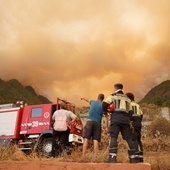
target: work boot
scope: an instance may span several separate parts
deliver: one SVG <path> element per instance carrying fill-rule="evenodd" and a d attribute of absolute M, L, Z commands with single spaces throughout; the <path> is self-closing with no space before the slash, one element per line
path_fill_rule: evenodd
<path fill-rule="evenodd" d="M 130 159 L 130 163 L 137 163 L 136 158 L 128 158 Z"/>
<path fill-rule="evenodd" d="M 145 162 L 143 160 L 143 152 L 140 152 L 139 155 L 138 159 L 140 163 L 141 162 Z"/>
<path fill-rule="evenodd" d="M 107 161 L 104 163 L 117 163 L 116 156 L 110 155 L 109 156 L 109 157 Z"/>
<path fill-rule="evenodd" d="M 139 157 L 135 157 L 136 164 L 137 163 L 139 163 Z"/>
<path fill-rule="evenodd" d="M 139 163 L 144 162 L 143 157 L 138 157 L 138 162 L 141 162 Z"/>
<path fill-rule="evenodd" d="M 135 155 L 135 159 L 137 164 L 139 161 L 139 152 L 136 152 Z"/>
<path fill-rule="evenodd" d="M 135 156 L 135 151 L 133 150 L 128 150 L 129 159 L 130 161 L 128 162 L 133 163 L 137 163 Z"/>

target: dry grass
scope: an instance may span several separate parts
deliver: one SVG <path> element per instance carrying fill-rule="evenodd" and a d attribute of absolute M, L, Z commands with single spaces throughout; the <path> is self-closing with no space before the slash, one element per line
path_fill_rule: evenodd
<path fill-rule="evenodd" d="M 53 161 L 72 162 L 93 163 L 101 163 L 108 159 L 108 142 L 104 141 L 102 141 L 100 145 L 100 149 L 98 155 L 94 155 L 93 152 L 93 147 L 91 146 L 88 150 L 87 154 L 84 156 L 82 156 L 82 147 L 80 146 L 75 150 L 73 151 L 71 155 L 68 155 L 64 153 L 63 157 L 57 158 L 50 158 L 38 157 L 36 153 L 25 154 L 16 147 L 14 146 L 9 148 L 5 148 L 1 149 L 0 160 L 1 161 L 42 161 L 48 160 Z M 150 163 L 152 168 L 152 170 L 169 170 L 170 164 L 170 155 L 169 151 L 163 151 L 165 150 L 159 148 L 158 150 L 153 152 L 146 147 L 147 143 L 149 145 L 152 139 L 147 138 L 143 140 L 144 148 L 144 161 Z M 120 137 L 119 142 L 119 147 L 117 160 L 121 163 L 125 163 L 129 162 L 128 157 L 127 150 L 125 144 L 125 143 Z M 165 143 L 169 141 L 169 139 L 165 139 Z M 156 139 L 159 146 L 159 139 Z"/>
<path fill-rule="evenodd" d="M 169 129 L 170 125 L 167 123 L 170 123 L 166 121 L 157 117 L 157 114 L 155 114 L 159 111 L 154 106 L 152 110 L 146 110 L 145 112 L 149 114 L 145 114 L 146 119 L 148 120 L 152 119 L 153 120 L 158 118 L 160 121 L 154 120 L 156 121 L 152 121 L 152 123 L 149 128 L 144 129 L 146 128 L 143 129 L 142 134 L 143 138 L 142 139 L 144 147 L 144 162 L 147 162 L 151 164 L 151 166 L 152 170 L 169 170 L 170 168 L 170 137 L 168 137 L 169 133 Z M 68 162 L 72 162 L 93 163 L 101 163 L 108 159 L 109 141 L 109 135 L 102 134 L 102 140 L 100 144 L 100 149 L 98 155 L 94 155 L 93 153 L 93 149 L 92 145 L 90 145 L 87 153 L 85 156 L 82 156 L 82 147 L 80 146 L 73 151 L 71 155 L 68 155 L 64 153 L 63 157 L 57 158 L 48 158 L 40 157 L 35 153 L 26 154 L 21 151 L 15 146 L 13 146 L 7 149 L 8 148 L 2 148 L 0 152 L 0 161 L 40 161 L 44 160 Z M 117 158 L 118 162 L 123 163 L 129 162 L 127 151 L 127 146 L 126 148 L 125 143 L 120 137 L 119 139 L 119 145 L 118 156 Z M 153 113 L 151 117 L 150 115 L 151 111 Z M 151 134 L 150 132 L 155 132 Z"/>

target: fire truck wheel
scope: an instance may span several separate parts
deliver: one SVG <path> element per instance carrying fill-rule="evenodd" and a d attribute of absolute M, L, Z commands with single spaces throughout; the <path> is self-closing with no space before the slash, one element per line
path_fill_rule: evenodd
<path fill-rule="evenodd" d="M 52 138 L 47 138 L 43 140 L 42 145 L 42 155 L 46 157 L 49 157 L 51 155 L 52 149 Z"/>

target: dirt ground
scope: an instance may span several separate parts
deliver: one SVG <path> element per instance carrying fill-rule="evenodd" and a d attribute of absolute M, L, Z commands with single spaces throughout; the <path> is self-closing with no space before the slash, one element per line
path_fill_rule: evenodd
<path fill-rule="evenodd" d="M 114 170 L 112 169 L 117 170 L 151 170 L 151 168 L 150 164 L 146 163 L 140 163 L 136 164 L 124 163 L 111 164 L 105 163 L 85 163 L 67 162 L 63 162 L 45 161 L 0 161 L 0 170 Z"/>

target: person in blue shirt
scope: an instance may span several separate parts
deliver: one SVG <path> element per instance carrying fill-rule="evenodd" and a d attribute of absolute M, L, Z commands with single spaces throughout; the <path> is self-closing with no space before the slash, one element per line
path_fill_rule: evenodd
<path fill-rule="evenodd" d="M 83 152 L 83 156 L 84 156 L 86 152 L 88 147 L 88 143 L 91 138 L 92 138 L 93 142 L 94 152 L 94 154 L 97 154 L 99 149 L 99 143 L 101 139 L 101 124 L 103 115 L 104 115 L 104 121 L 106 125 L 105 128 L 106 128 L 105 131 L 108 132 L 108 119 L 107 114 L 103 114 L 102 101 L 104 100 L 104 94 L 99 94 L 97 98 L 97 100 L 90 100 L 85 98 L 81 98 L 81 100 L 85 100 L 83 101 L 89 102 L 90 106 L 90 108 L 87 121 L 84 127 L 84 135 Z"/>

